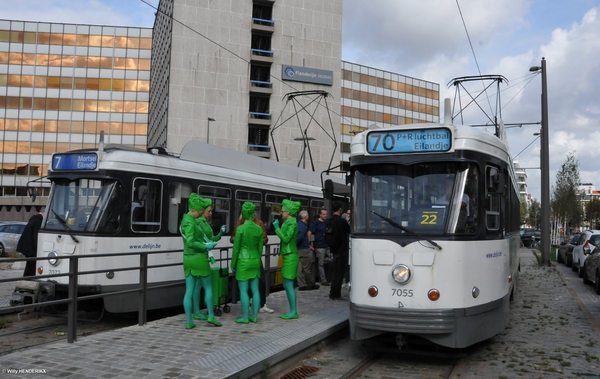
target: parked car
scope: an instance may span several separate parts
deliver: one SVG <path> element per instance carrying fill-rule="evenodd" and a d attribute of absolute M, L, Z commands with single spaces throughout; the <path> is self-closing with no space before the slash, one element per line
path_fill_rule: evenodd
<path fill-rule="evenodd" d="M 583 280 L 585 284 L 593 283 L 595 292 L 600 295 L 600 246 L 597 246 L 587 257 L 585 261 L 583 273 Z"/>
<path fill-rule="evenodd" d="M 520 230 L 520 234 L 522 245 L 525 247 L 534 247 L 538 245 L 541 239 L 541 230 L 530 228 L 523 228 Z"/>
<path fill-rule="evenodd" d="M 565 263 L 566 267 L 571 267 L 572 263 L 572 254 L 574 246 L 576 245 L 582 233 L 575 233 L 568 238 L 557 250 L 557 262 L 561 263 Z"/>
<path fill-rule="evenodd" d="M 6 222 L 0 225 L 0 256 L 6 256 L 10 253 L 15 252 L 17 244 L 25 227 L 27 223 L 25 222 Z"/>
<path fill-rule="evenodd" d="M 573 252 L 572 271 L 578 271 L 579 277 L 583 277 L 583 267 L 586 259 L 589 254 L 593 251 L 596 246 L 600 245 L 600 230 L 585 230 L 582 234 L 576 246 L 574 247 Z"/>

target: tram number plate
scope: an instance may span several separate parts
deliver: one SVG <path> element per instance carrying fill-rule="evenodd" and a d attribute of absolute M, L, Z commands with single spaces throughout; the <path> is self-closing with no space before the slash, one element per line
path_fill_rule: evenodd
<path fill-rule="evenodd" d="M 49 270 L 49 275 L 55 274 L 59 274 L 61 273 L 60 270 Z"/>
<path fill-rule="evenodd" d="M 413 295 L 413 290 L 411 289 L 392 289 L 392 296 L 405 297 L 412 297 Z"/>

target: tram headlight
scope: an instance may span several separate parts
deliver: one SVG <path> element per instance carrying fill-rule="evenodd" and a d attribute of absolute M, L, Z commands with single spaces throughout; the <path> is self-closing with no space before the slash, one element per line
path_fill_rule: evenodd
<path fill-rule="evenodd" d="M 405 284 L 409 282 L 412 276 L 411 271 L 406 265 L 402 264 L 395 266 L 392 272 L 392 276 L 394 280 L 395 281 L 400 284 Z"/>
<path fill-rule="evenodd" d="M 473 298 L 477 298 L 479 296 L 480 292 L 479 288 L 475 286 L 474 286 L 472 290 L 472 294 Z"/>
<path fill-rule="evenodd" d="M 50 265 L 56 266 L 58 263 L 58 259 L 54 258 L 55 259 L 49 259 L 48 261 Z M 48 257 L 50 258 L 54 257 L 58 257 L 58 253 L 55 251 L 51 251 L 53 252 L 48 253 Z"/>

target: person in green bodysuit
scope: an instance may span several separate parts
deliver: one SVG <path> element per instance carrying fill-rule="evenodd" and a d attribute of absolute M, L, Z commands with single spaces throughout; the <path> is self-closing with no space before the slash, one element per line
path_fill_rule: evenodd
<path fill-rule="evenodd" d="M 296 305 L 296 296 L 294 288 L 294 280 L 296 280 L 299 261 L 297 246 L 297 240 L 299 232 L 295 217 L 301 206 L 301 202 L 292 201 L 285 199 L 282 203 L 282 216 L 285 222 L 279 227 L 279 220 L 272 221 L 276 232 L 281 241 L 281 247 L 280 252 L 283 258 L 282 276 L 283 278 L 283 286 L 286 292 L 290 308 L 289 312 L 280 316 L 283 319 L 297 319 L 298 315 Z"/>
<path fill-rule="evenodd" d="M 180 228 L 184 246 L 183 264 L 186 286 L 183 304 L 186 315 L 186 329 L 191 329 L 196 326 L 193 320 L 204 320 L 216 326 L 223 325 L 214 318 L 211 269 L 208 252 L 215 246 L 225 227 L 222 227 L 217 239 L 208 241 L 209 238 L 214 239 L 212 229 L 208 226 L 210 231 L 207 236 L 205 223 L 208 224 L 206 218 L 200 215 L 211 212 L 211 200 L 202 198 L 193 192 L 189 197 L 188 206 L 189 212 L 183 216 Z M 205 291 L 204 299 L 207 307 L 208 315 L 200 312 L 200 294 L 203 287 Z"/>
<path fill-rule="evenodd" d="M 242 206 L 242 215 L 245 222 L 236 229 L 232 253 L 231 268 L 234 273 L 239 286 L 242 311 L 242 317 L 236 320 L 237 323 L 242 323 L 246 324 L 250 321 L 257 322 L 257 317 L 260 307 L 259 281 L 260 275 L 261 260 L 263 248 L 263 229 L 252 221 L 255 210 L 255 205 L 250 202 L 245 202 Z M 248 288 L 249 284 L 252 292 L 252 303 L 253 305 L 252 314 L 248 316 L 249 303 Z"/>

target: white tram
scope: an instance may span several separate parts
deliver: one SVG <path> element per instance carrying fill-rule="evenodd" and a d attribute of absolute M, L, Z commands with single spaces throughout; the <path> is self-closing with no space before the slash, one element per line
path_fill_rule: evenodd
<path fill-rule="evenodd" d="M 213 200 L 213 214 L 211 222 L 216 234 L 222 224 L 227 226 L 227 231 L 213 251 L 217 260 L 215 268 L 228 266 L 231 255 L 229 237 L 241 211 L 241 205 L 248 200 L 257 205 L 257 213 L 269 231 L 269 243 L 277 251 L 279 241 L 271 226 L 273 220 L 280 217 L 280 203 L 286 198 L 301 202 L 304 209 L 314 216 L 325 204 L 322 191 L 324 176 L 311 171 L 191 140 L 184 148 L 178 158 L 158 149 L 151 149 L 147 152 L 116 145 L 103 147 L 102 141 L 97 149 L 53 154 L 48 176 L 52 185 L 43 223 L 38 238 L 38 256 L 62 256 L 98 254 L 115 254 L 144 251 L 166 251 L 148 256 L 148 265 L 162 265 L 172 263 L 182 263 L 182 239 L 178 230 L 182 216 L 188 210 L 187 199 L 192 192 Z M 140 266 L 139 255 L 79 259 L 78 272 L 99 270 L 101 273 L 80 275 L 78 279 L 78 295 L 107 293 L 139 287 L 139 270 L 118 271 L 123 268 Z M 185 284 L 181 265 L 148 269 L 148 284 L 147 309 L 156 309 L 182 305 Z M 109 312 L 117 313 L 139 310 L 136 292 L 130 294 L 105 296 L 103 306 Z M 69 273 L 69 259 L 38 261 L 37 275 Z M 52 277 L 57 294 L 66 293 L 68 288 L 68 277 Z M 178 284 L 172 287 L 152 288 L 162 284 Z M 277 267 L 277 258 L 271 258 L 270 267 Z"/>
<path fill-rule="evenodd" d="M 463 348 L 492 337 L 504 329 L 509 319 L 509 301 L 515 289 L 519 263 L 518 258 L 520 216 L 519 200 L 511 157 L 506 143 L 503 139 L 482 130 L 452 123 L 446 100 L 446 121 L 442 124 L 414 124 L 367 130 L 355 136 L 351 144 L 352 198 L 352 232 L 350 262 L 350 329 L 352 339 L 367 339 L 383 333 L 394 333 L 399 346 L 411 336 L 417 336 L 444 347 Z"/>

